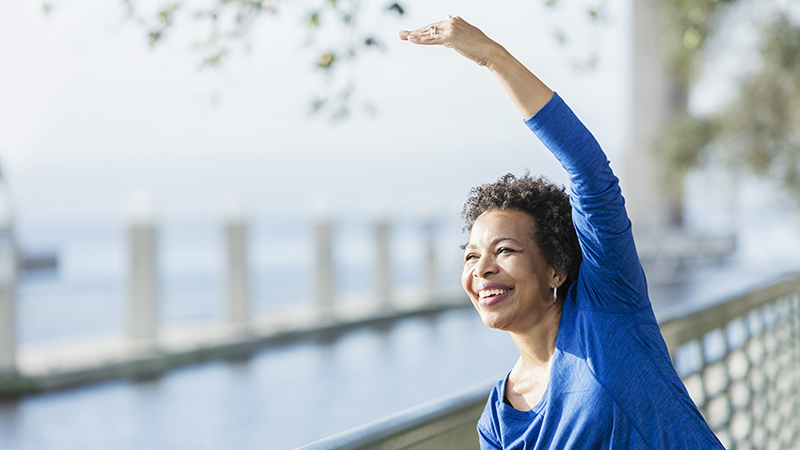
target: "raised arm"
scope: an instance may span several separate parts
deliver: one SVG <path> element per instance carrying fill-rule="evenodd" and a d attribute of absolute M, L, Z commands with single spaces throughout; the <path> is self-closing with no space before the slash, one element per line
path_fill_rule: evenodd
<path fill-rule="evenodd" d="M 630 222 L 626 212 L 617 177 L 612 172 L 606 156 L 593 136 L 559 97 L 500 45 L 489 38 L 477 28 L 458 17 L 450 18 L 413 31 L 400 31 L 400 38 L 419 45 L 442 45 L 453 49 L 467 58 L 490 69 L 495 75 L 531 129 L 556 156 L 570 176 L 570 198 L 573 209 L 572 216 L 582 249 L 583 261 L 579 274 L 581 298 L 591 303 L 591 307 L 609 310 L 616 310 L 644 306 L 648 303 L 645 280 L 633 241 Z"/>
<path fill-rule="evenodd" d="M 479 29 L 456 16 L 413 31 L 399 31 L 399 37 L 413 43 L 423 45 L 442 45 L 452 49 L 481 66 L 486 66 L 497 78 L 525 120 L 532 117 L 553 98 L 554 92 L 548 87 L 498 43 L 490 39 Z"/>

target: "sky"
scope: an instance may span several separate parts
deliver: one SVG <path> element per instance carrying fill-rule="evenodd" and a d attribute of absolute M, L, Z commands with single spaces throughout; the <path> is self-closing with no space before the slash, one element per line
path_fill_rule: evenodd
<path fill-rule="evenodd" d="M 238 53 L 218 70 L 199 70 L 199 55 L 191 51 L 191 38 L 200 31 L 190 19 L 179 21 L 175 32 L 155 49 L 147 47 L 145 31 L 124 19 L 120 3 L 92 0 L 80 2 L 52 1 L 52 13 L 43 15 L 40 2 L 9 0 L 0 3 L 0 39 L 3 55 L 0 88 L 0 163 L 14 202 L 16 222 L 21 226 L 60 223 L 74 224 L 124 220 L 128 200 L 135 191 L 148 191 L 162 217 L 168 220 L 216 217 L 233 197 L 243 204 L 248 214 L 259 216 L 310 213 L 321 200 L 341 214 L 363 214 L 383 203 L 398 214 L 456 210 L 471 186 L 493 180 L 507 172 L 521 173 L 527 168 L 563 183 L 567 180 L 555 160 L 540 147 L 490 73 L 445 48 L 419 48 L 395 38 L 397 29 L 418 27 L 452 14 L 468 19 L 510 50 L 570 103 L 604 146 L 613 164 L 627 140 L 629 72 L 627 2 L 612 0 L 608 23 L 598 30 L 588 26 L 571 11 L 544 11 L 541 2 L 510 0 L 493 1 L 489 11 L 485 1 L 407 1 L 405 16 L 382 13 L 383 3 L 367 4 L 360 21 L 383 45 L 384 51 L 366 52 L 352 69 L 358 78 L 356 107 L 367 101 L 377 106 L 376 116 L 358 112 L 351 119 L 337 123 L 308 115 L 310 99 L 321 90 L 322 80 L 312 67 L 316 57 L 305 45 L 307 34 L 301 20 L 310 3 L 292 2 L 255 25 L 250 53 Z M 596 50 L 601 61 L 596 71 L 574 71 L 571 62 Z M 571 45 L 559 47 L 551 33 L 556 26 L 566 29 Z"/>

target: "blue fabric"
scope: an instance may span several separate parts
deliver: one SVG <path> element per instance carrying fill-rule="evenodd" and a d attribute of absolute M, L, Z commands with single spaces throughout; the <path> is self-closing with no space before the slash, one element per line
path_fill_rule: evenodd
<path fill-rule="evenodd" d="M 478 424 L 481 449 L 723 449 L 693 403 L 673 367 L 649 301 L 645 277 L 638 259 L 618 180 L 611 170 L 607 158 L 592 135 L 557 94 L 548 104 L 526 123 L 559 160 L 570 176 L 570 198 L 574 223 L 584 257 L 578 279 L 571 287 L 564 302 L 551 368 L 550 381 L 541 401 L 530 411 L 519 411 L 503 402 L 506 379 L 500 380 L 493 390 Z"/>

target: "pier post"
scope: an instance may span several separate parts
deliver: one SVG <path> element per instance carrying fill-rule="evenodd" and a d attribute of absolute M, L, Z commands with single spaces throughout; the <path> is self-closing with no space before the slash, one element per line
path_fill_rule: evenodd
<path fill-rule="evenodd" d="M 374 230 L 376 241 L 377 258 L 376 265 L 376 294 L 380 311 L 386 311 L 391 310 L 392 306 L 391 295 L 391 272 L 390 261 L 389 236 L 390 226 L 388 221 L 384 215 L 380 215 L 376 220 L 374 226 Z"/>
<path fill-rule="evenodd" d="M 158 316 L 157 311 L 158 281 L 157 258 L 157 235 L 155 209 L 148 194 L 143 192 L 137 192 L 132 195 L 129 201 L 129 249 L 130 253 L 129 308 L 129 336 L 139 347 L 149 350 L 156 347 Z"/>
<path fill-rule="evenodd" d="M 650 149 L 665 125 L 681 111 L 686 111 L 687 89 L 671 76 L 659 41 L 660 19 L 659 5 L 651 0 L 635 0 L 631 2 L 632 14 L 631 37 L 628 41 L 632 44 L 631 63 L 632 75 L 631 79 L 632 107 L 629 143 L 622 159 L 625 176 L 620 180 L 628 213 L 635 229 L 661 230 L 681 225 L 682 205 L 680 200 L 670 198 L 658 181 L 656 162 Z"/>
<path fill-rule="evenodd" d="M 227 260 L 227 287 L 228 319 L 231 326 L 240 333 L 246 331 L 249 324 L 250 316 L 249 282 L 247 258 L 247 234 L 246 220 L 241 208 L 232 202 L 228 209 L 225 227 L 225 237 Z"/>
<path fill-rule="evenodd" d="M 426 286 L 425 284 L 427 298 L 432 302 L 438 301 L 438 271 L 436 249 L 436 233 L 437 223 L 435 219 L 430 218 L 424 223 L 425 247 Z"/>
<path fill-rule="evenodd" d="M 315 275 L 316 291 L 316 304 L 319 317 L 324 321 L 329 321 L 333 319 L 333 306 L 335 287 L 333 254 L 332 247 L 332 224 L 330 218 L 325 214 L 321 214 L 317 219 L 315 226 L 316 250 L 316 271 Z"/>
<path fill-rule="evenodd" d="M 13 232 L 11 208 L 5 192 L 0 192 L 0 377 L 17 375 L 16 356 L 16 301 L 17 252 Z"/>

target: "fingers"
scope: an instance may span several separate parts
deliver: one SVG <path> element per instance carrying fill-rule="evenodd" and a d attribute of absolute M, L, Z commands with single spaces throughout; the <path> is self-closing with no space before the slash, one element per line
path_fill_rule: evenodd
<path fill-rule="evenodd" d="M 447 24 L 454 19 L 448 15 L 448 19 L 425 26 L 413 31 L 403 30 L 398 31 L 398 35 L 401 40 L 406 40 L 413 43 L 424 45 L 439 45 L 444 44 L 445 34 L 448 28 Z"/>

